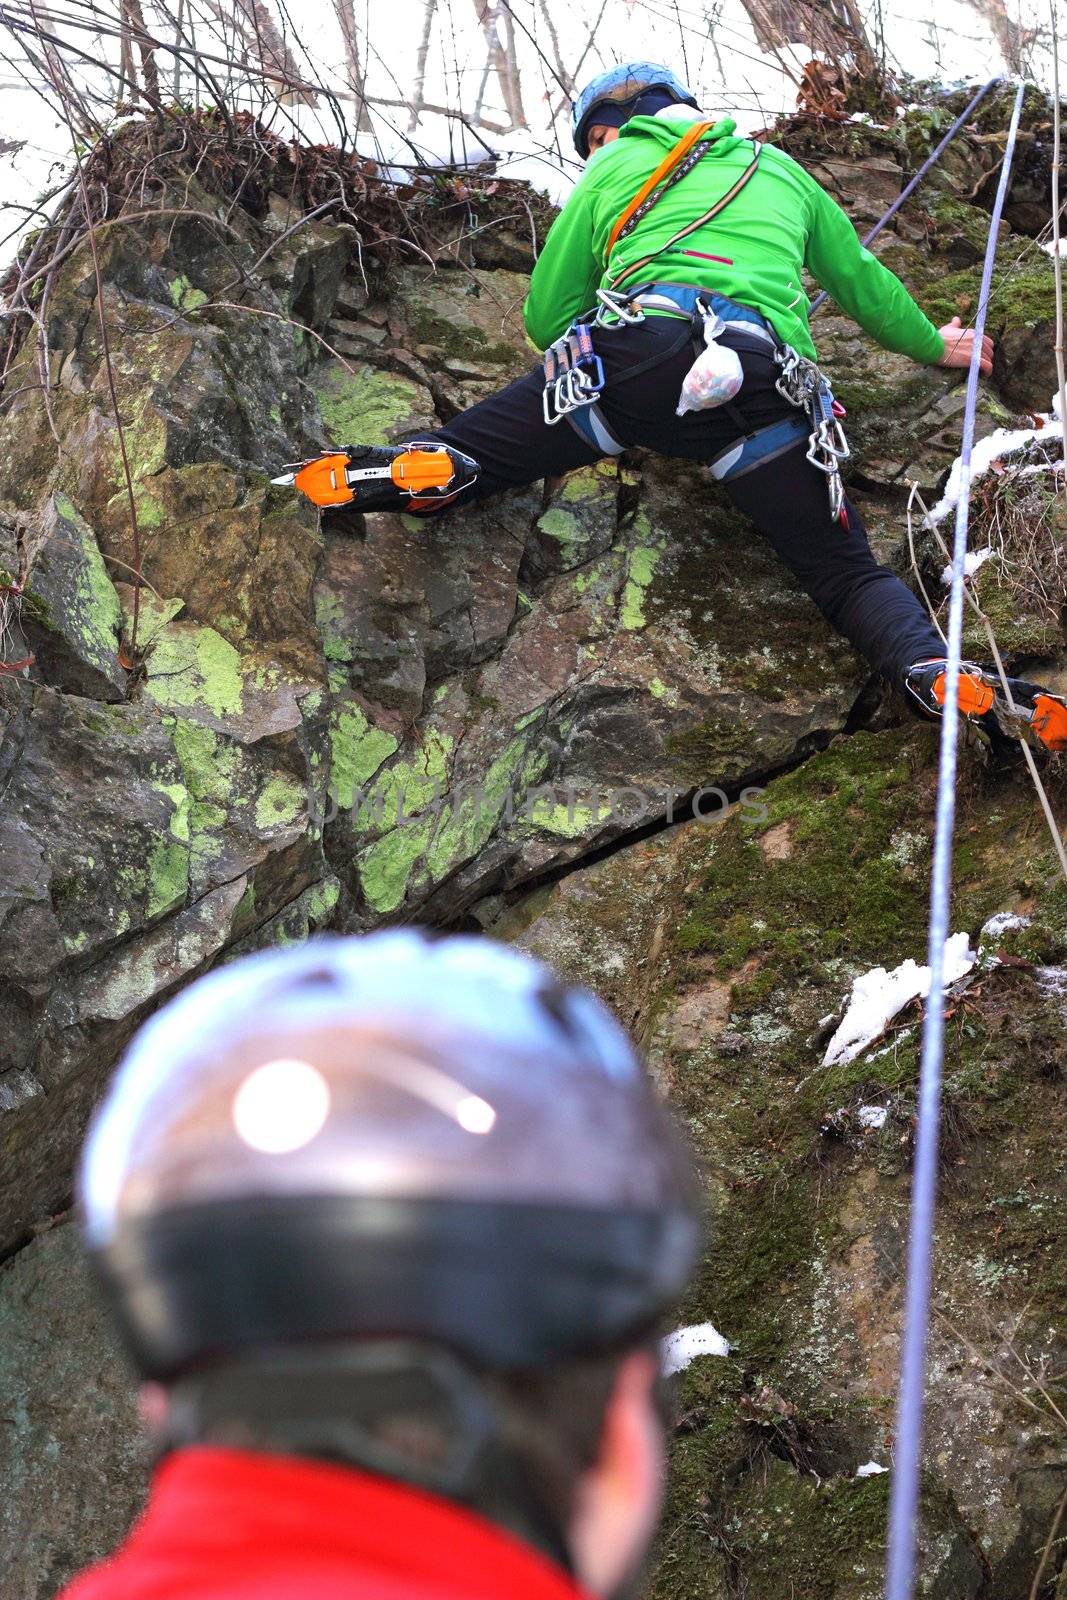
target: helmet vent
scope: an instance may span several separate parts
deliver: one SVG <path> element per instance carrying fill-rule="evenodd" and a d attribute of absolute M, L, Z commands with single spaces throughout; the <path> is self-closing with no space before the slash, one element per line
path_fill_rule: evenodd
<path fill-rule="evenodd" d="M 583 1031 L 572 1012 L 569 994 L 563 987 L 557 984 L 548 984 L 536 990 L 536 998 L 544 1010 L 560 1029 L 566 1037 L 576 1043 L 582 1043 Z"/>
<path fill-rule="evenodd" d="M 285 985 L 281 992 L 288 993 L 313 988 L 336 988 L 340 986 L 340 979 L 338 974 L 330 968 L 322 967 L 300 975 Z"/>

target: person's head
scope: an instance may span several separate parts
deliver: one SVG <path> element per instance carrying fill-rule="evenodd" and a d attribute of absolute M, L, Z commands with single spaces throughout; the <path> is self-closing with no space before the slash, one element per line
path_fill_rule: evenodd
<path fill-rule="evenodd" d="M 133 1042 L 91 1127 L 78 1179 L 87 1240 L 140 1373 L 165 1447 L 210 1443 L 338 1461 L 441 1492 L 514 1530 L 571 1568 L 590 1591 L 609 1595 L 639 1566 L 659 1514 L 663 1437 L 656 1401 L 655 1330 L 692 1269 L 698 1237 L 693 1169 L 624 1033 L 591 994 L 561 987 L 543 966 L 493 942 L 395 931 L 357 939 L 327 939 L 248 958 L 200 981 L 156 1015 Z"/>
<path fill-rule="evenodd" d="M 698 103 L 686 85 L 668 68 L 655 63 L 635 62 L 618 66 L 598 75 L 582 90 L 572 108 L 572 128 L 575 147 L 583 160 L 614 138 L 629 119 L 636 115 L 655 115 L 673 105 L 683 104 L 696 108 Z"/>

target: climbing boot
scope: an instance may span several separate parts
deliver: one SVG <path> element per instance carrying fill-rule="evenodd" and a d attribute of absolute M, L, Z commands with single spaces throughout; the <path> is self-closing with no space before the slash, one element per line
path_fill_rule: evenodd
<path fill-rule="evenodd" d="M 441 443 L 430 441 L 391 446 L 352 446 L 289 466 L 272 482 L 297 488 L 314 504 L 322 509 L 359 511 L 397 510 L 422 513 L 439 511 L 472 487 L 479 474 L 479 463 L 463 453 Z"/>
<path fill-rule="evenodd" d="M 1067 750 L 1067 700 L 1036 684 L 1012 678 L 1007 679 L 1009 697 L 999 676 L 969 662 L 961 662 L 957 701 L 959 713 L 976 724 L 999 749 L 1009 740 L 1022 738 L 1039 750 L 1058 752 Z M 914 664 L 906 673 L 906 688 L 928 714 L 940 716 L 943 712 L 946 693 L 946 662 L 944 657 Z"/>

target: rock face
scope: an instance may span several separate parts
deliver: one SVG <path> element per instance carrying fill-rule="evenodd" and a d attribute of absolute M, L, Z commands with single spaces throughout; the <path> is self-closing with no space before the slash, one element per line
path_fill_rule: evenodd
<path fill-rule="evenodd" d="M 548 961 L 564 976 L 599 987 L 643 1042 L 666 1093 L 683 1110 L 709 1182 L 707 1265 L 682 1310 L 683 1325 L 711 1320 L 733 1346 L 729 1358 L 700 1357 L 679 1381 L 679 1416 L 667 1521 L 651 1591 L 658 1597 L 775 1595 L 786 1572 L 802 1593 L 875 1599 L 882 1593 L 887 1475 L 856 1476 L 862 1465 L 891 1463 L 920 1016 L 914 1005 L 854 1060 L 823 1066 L 826 1044 L 859 972 L 925 956 L 924 929 L 936 760 L 934 732 L 892 730 L 844 738 L 706 826 L 690 825 L 628 848 L 509 907 L 484 906 L 488 928 Z M 1025 783 L 991 779 L 972 758 L 966 766 L 951 928 L 968 932 L 981 957 L 949 1005 L 942 1171 L 930 1377 L 922 1593 L 938 1596 L 1029 1596 L 1036 1561 L 1067 1483 L 1062 1417 L 1064 1269 L 1052 1213 L 1063 1206 L 1067 898 L 1031 825 L 1033 801 Z M 1030 924 L 1000 933 L 986 921 L 1001 911 L 1022 911 Z"/>
<path fill-rule="evenodd" d="M 871 1457 L 888 1464 L 916 1061 L 914 1017 L 847 1067 L 821 1068 L 826 1019 L 864 968 L 922 956 L 933 787 L 931 736 L 870 720 L 865 668 L 694 469 L 637 454 L 455 514 L 434 527 L 395 515 L 324 527 L 269 476 L 327 441 L 385 440 L 448 418 L 527 366 L 519 315 L 529 246 L 503 213 L 463 243 L 444 210 L 436 266 L 385 264 L 334 221 L 299 222 L 290 173 L 232 203 L 209 178 L 159 160 L 150 193 L 162 215 L 100 232 L 103 300 L 122 434 L 110 402 L 92 263 L 83 247 L 64 261 L 47 300 L 50 410 L 29 384 L 0 405 L 0 586 L 0 657 L 33 666 L 0 681 L 0 1250 L 16 1253 L 0 1271 L 0 1415 L 17 1415 L 0 1554 L 12 1600 L 48 1600 L 70 1571 L 114 1543 L 142 1492 L 127 1379 L 81 1286 L 66 1303 L 70 1230 L 33 1231 L 68 1204 L 76 1145 L 116 1055 L 139 1022 L 175 988 L 232 955 L 323 928 L 364 929 L 398 918 L 488 927 L 600 990 L 645 1042 L 706 1163 L 713 1225 L 707 1265 L 684 1310 L 685 1321 L 713 1320 L 736 1348 L 685 1373 L 669 1515 L 652 1589 L 659 1596 L 777 1597 L 785 1574 L 800 1592 L 846 1600 L 878 1595 L 886 1478 L 854 1476 Z M 1018 905 L 1035 919 L 954 1007 L 924 1550 L 926 1594 L 1025 1600 L 1065 1476 L 1046 1374 L 1062 1371 L 1063 1056 L 1054 976 L 1067 955 L 1067 906 L 1023 780 L 990 772 L 966 760 L 954 929 Z M 814 327 L 850 410 L 860 502 L 883 554 L 900 550 L 908 479 L 932 498 L 957 448 L 960 380 L 883 354 L 829 307 Z M 994 144 L 968 136 L 877 248 L 939 318 L 973 308 Z M 1003 347 L 980 426 L 1047 403 L 1052 264 L 1022 233 L 1004 237 L 992 325 Z M 880 212 L 944 125 L 940 109 L 893 130 L 784 128 L 783 140 L 862 222 Z M 1046 678 L 1063 650 L 1060 598 L 982 589 Z M 1013 187 L 1012 226 L 1031 229 L 1038 168 Z M 926 535 L 916 551 L 922 577 L 935 591 L 942 557 Z M 1026 120 L 1038 152 L 1048 109 L 1032 104 Z M 44 1373 L 72 1372 L 57 1412 Z M 869 1104 L 887 1112 L 873 1131 L 858 1115 Z"/>

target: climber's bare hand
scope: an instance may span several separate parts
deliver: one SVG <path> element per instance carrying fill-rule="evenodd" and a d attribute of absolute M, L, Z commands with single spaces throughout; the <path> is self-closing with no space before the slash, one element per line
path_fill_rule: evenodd
<path fill-rule="evenodd" d="M 968 368 L 971 360 L 975 337 L 974 330 L 962 328 L 960 316 L 956 316 L 939 330 L 944 341 L 946 351 L 937 365 L 948 368 Z M 980 362 L 980 370 L 983 375 L 988 375 L 992 369 L 994 349 L 992 339 L 987 335 L 983 335 Z"/>

